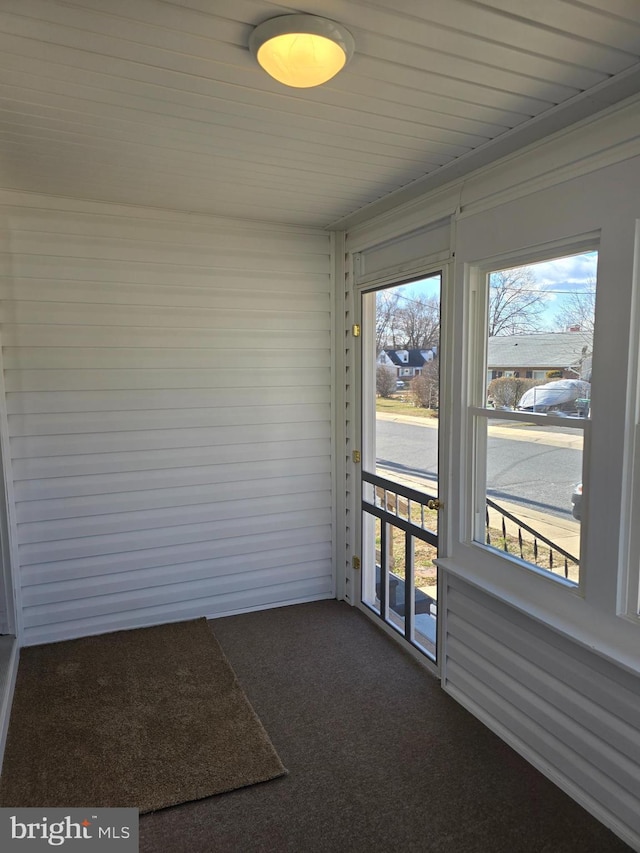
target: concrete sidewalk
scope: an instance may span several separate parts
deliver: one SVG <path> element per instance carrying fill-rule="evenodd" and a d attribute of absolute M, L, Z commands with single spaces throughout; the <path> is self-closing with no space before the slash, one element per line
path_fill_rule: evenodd
<path fill-rule="evenodd" d="M 583 430 L 577 430 L 573 433 L 552 433 L 542 429 L 538 425 L 518 423 L 506 426 L 499 426 L 495 424 L 490 424 L 490 435 L 498 436 L 512 440 L 582 450 L 583 440 Z M 439 423 L 437 418 L 424 418 L 415 416 L 382 412 L 376 412 L 376 419 L 409 424 L 437 430 Z"/>

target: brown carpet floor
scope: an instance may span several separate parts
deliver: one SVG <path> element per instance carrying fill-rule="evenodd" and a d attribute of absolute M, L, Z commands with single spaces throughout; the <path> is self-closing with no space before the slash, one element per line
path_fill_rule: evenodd
<path fill-rule="evenodd" d="M 516 754 L 441 690 L 438 683 L 363 615 L 342 603 L 327 601 L 214 620 L 214 631 L 290 774 L 265 784 L 143 816 L 140 823 L 140 853 L 359 853 L 628 853 L 629 848 Z"/>
<path fill-rule="evenodd" d="M 241 689 L 206 620 L 190 621 L 22 649 L 0 786 L 0 806 L 138 807 L 143 813 L 275 778 L 285 772 L 262 726 Z"/>

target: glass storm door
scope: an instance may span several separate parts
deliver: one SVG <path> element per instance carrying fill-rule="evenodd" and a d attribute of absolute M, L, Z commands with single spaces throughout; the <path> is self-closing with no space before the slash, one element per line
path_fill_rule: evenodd
<path fill-rule="evenodd" d="M 438 491 L 441 274 L 437 274 L 363 294 L 362 311 L 362 602 L 432 660 L 437 660 L 437 570 L 434 561 L 438 553 Z"/>

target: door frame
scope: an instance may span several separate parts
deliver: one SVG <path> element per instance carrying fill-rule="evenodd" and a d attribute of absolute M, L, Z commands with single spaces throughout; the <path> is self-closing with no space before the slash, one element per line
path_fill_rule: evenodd
<path fill-rule="evenodd" d="M 438 554 L 440 559 L 449 555 L 451 544 L 451 416 L 453 396 L 452 379 L 452 326 L 454 317 L 453 292 L 453 258 L 445 261 L 432 259 L 422 266 L 411 270 L 410 276 L 399 271 L 394 275 L 385 274 L 378 280 L 368 280 L 363 284 L 353 283 L 353 307 L 355 323 L 360 328 L 360 345 L 354 349 L 354 433 L 356 445 L 364 458 L 364 441 L 371 441 L 371 434 L 367 435 L 365 418 L 367 409 L 371 407 L 371 399 L 366 397 L 375 387 L 374 363 L 362 355 L 368 336 L 366 331 L 375 323 L 374 304 L 372 299 L 369 316 L 365 316 L 364 295 L 384 289 L 437 275 L 441 277 L 439 358 L 440 362 L 439 412 L 438 425 L 439 454 L 438 471 L 438 494 L 445 507 L 438 518 Z M 362 600 L 362 571 L 356 572 L 359 576 L 354 587 L 354 604 L 382 630 L 399 643 L 423 666 L 440 677 L 445 650 L 446 594 L 445 571 L 438 570 L 437 660 L 433 661 L 375 613 Z M 363 554 L 363 522 L 361 465 L 354 465 L 354 476 L 357 481 L 355 492 L 355 509 L 357 520 L 355 535 L 356 554 Z"/>
<path fill-rule="evenodd" d="M 22 615 L 18 570 L 17 547 L 17 528 L 14 514 L 15 504 L 13 489 L 8 420 L 2 351 L 2 340 L 0 335 L 0 594 L 4 608 L 4 616 L 1 633 L 16 637 L 21 643 Z"/>

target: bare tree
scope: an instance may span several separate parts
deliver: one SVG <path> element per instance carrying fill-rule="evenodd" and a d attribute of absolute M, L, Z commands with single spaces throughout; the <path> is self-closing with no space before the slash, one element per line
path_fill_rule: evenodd
<path fill-rule="evenodd" d="M 540 319 L 546 296 L 537 288 L 534 274 L 530 267 L 522 267 L 491 273 L 489 281 L 489 336 L 524 334 L 540 331 L 542 327 Z"/>
<path fill-rule="evenodd" d="M 396 389 L 396 373 L 394 369 L 383 365 L 378 365 L 376 368 L 376 392 L 380 397 L 389 398 Z"/>
<path fill-rule="evenodd" d="M 436 410 L 439 408 L 439 368 L 438 361 L 434 360 L 425 364 L 420 375 L 416 376 L 410 383 L 410 389 L 415 406 Z"/>
<path fill-rule="evenodd" d="M 538 385 L 543 384 L 542 380 L 537 380 L 514 377 L 501 377 L 493 380 L 489 383 L 487 391 L 488 395 L 494 402 L 496 406 L 501 407 L 515 408 L 518 404 L 523 394 L 529 389 Z"/>
<path fill-rule="evenodd" d="M 594 330 L 595 316 L 595 306 L 596 284 L 594 280 L 589 280 L 583 290 L 575 291 L 565 295 L 562 305 L 556 314 L 556 322 L 559 329 L 564 330 L 572 329 L 585 334 L 592 338 Z"/>
<path fill-rule="evenodd" d="M 558 329 L 562 331 L 571 331 L 582 344 L 581 354 L 576 363 L 569 365 L 570 369 L 579 377 L 587 381 L 591 381 L 593 340 L 595 321 L 595 308 L 596 286 L 595 279 L 589 279 L 583 290 L 575 291 L 564 295 L 562 304 L 556 314 L 556 324 Z"/>
<path fill-rule="evenodd" d="M 394 331 L 395 327 L 395 320 L 398 310 L 399 294 L 391 290 L 381 290 L 376 293 L 376 355 L 380 353 L 387 344 L 391 344 L 395 347 Z"/>
<path fill-rule="evenodd" d="M 429 349 L 437 345 L 439 340 L 440 314 L 439 301 L 437 297 L 418 296 L 416 297 L 403 299 L 396 313 L 395 321 L 396 335 L 400 342 L 400 346 L 405 349 Z"/>

